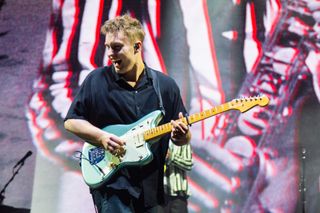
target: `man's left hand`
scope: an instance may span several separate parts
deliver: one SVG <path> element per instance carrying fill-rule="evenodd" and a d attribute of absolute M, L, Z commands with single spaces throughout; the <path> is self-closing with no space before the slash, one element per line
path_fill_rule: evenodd
<path fill-rule="evenodd" d="M 188 143 L 191 137 L 190 130 L 189 132 L 189 127 L 182 121 L 183 117 L 183 115 L 180 111 L 179 116 L 179 120 L 173 121 L 175 120 L 171 120 L 172 130 L 171 135 L 171 139 L 173 142 L 175 144 L 179 146 L 183 145 Z"/>

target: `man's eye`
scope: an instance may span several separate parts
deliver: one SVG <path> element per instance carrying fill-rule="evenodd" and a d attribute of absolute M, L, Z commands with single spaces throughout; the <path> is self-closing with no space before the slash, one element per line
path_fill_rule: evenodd
<path fill-rule="evenodd" d="M 115 51 L 117 51 L 121 50 L 122 46 L 114 46 L 111 48 Z"/>

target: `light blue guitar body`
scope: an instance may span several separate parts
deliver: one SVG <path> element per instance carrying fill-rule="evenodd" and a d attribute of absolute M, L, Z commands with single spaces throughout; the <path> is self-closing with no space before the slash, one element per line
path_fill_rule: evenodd
<path fill-rule="evenodd" d="M 149 147 L 150 145 L 144 140 L 143 133 L 148 130 L 158 125 L 162 118 L 162 114 L 161 111 L 157 110 L 145 116 L 136 122 L 128 125 L 112 125 L 101 129 L 107 132 L 119 136 L 122 140 L 126 142 L 124 155 L 122 157 L 118 157 L 105 150 L 104 148 L 94 146 L 88 143 L 85 143 L 82 150 L 81 167 L 83 177 L 87 185 L 88 185 L 92 188 L 97 188 L 107 181 L 120 169 L 127 166 L 144 165 L 150 162 L 153 157 Z"/>

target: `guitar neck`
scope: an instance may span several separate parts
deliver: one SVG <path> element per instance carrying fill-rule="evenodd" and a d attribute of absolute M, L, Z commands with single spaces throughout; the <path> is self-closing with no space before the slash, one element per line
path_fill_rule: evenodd
<path fill-rule="evenodd" d="M 187 125 L 195 123 L 213 116 L 229 110 L 233 109 L 232 102 L 229 102 L 215 107 L 208 110 L 205 110 L 201 112 L 193 114 L 187 117 L 189 119 L 186 119 L 186 117 L 177 120 L 177 122 L 182 122 Z M 167 123 L 150 129 L 144 132 L 144 139 L 147 141 L 164 135 L 171 132 L 172 131 L 172 127 L 171 123 Z"/>
<path fill-rule="evenodd" d="M 262 106 L 267 106 L 269 102 L 269 98 L 267 96 L 263 95 L 259 96 L 247 98 L 235 99 L 231 101 L 201 112 L 193 114 L 187 117 L 186 117 L 176 120 L 182 122 L 187 125 L 195 123 L 208 118 L 226 111 L 234 109 L 238 110 L 243 113 L 255 106 L 260 105 L 258 106 L 264 107 Z M 167 123 L 150 129 L 144 132 L 143 136 L 145 140 L 146 141 L 159 137 L 168 133 L 172 131 L 172 127 L 171 123 Z"/>

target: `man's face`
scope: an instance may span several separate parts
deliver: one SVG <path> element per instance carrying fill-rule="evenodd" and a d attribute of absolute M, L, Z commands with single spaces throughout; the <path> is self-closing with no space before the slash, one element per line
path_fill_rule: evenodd
<path fill-rule="evenodd" d="M 116 72 L 120 74 L 124 74 L 128 72 L 133 71 L 136 66 L 138 58 L 136 53 L 135 52 L 134 48 L 134 44 L 131 43 L 129 38 L 125 36 L 123 32 L 120 32 L 116 33 L 107 33 L 105 37 L 105 44 L 108 56 L 108 57 L 114 66 Z"/>

